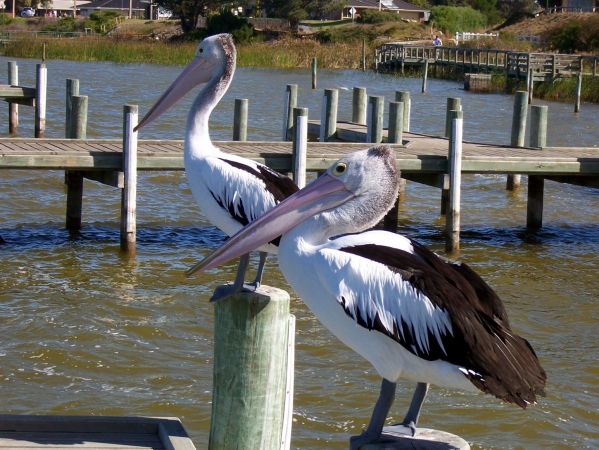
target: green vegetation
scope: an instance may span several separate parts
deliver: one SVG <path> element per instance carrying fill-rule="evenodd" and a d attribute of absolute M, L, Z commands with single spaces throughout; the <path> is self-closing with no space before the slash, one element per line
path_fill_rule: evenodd
<path fill-rule="evenodd" d="M 568 79 L 561 79 L 554 82 L 542 82 L 535 85 L 534 92 L 534 97 L 545 100 L 554 101 L 573 101 L 575 97 L 577 79 L 573 77 Z M 599 78 L 594 78 L 591 76 L 584 76 L 581 91 L 581 101 L 588 102 L 599 103 Z"/>
<path fill-rule="evenodd" d="M 457 32 L 477 30 L 486 26 L 487 22 L 486 16 L 470 7 L 460 7 L 436 6 L 431 9 L 431 18 L 434 22 L 436 28 L 454 34 Z"/>
<path fill-rule="evenodd" d="M 593 15 L 588 15 L 588 17 L 583 17 L 576 21 L 572 21 L 561 27 L 556 27 L 549 30 L 545 34 L 546 39 L 548 40 L 552 49 L 562 53 L 573 53 L 578 52 L 582 53 L 593 52 L 599 52 L 599 20 Z"/>
<path fill-rule="evenodd" d="M 372 24 L 376 23 L 378 24 L 387 22 L 391 22 L 400 21 L 401 19 L 399 15 L 394 13 L 384 11 L 372 10 L 366 10 L 359 19 L 360 22 L 365 23 Z"/>

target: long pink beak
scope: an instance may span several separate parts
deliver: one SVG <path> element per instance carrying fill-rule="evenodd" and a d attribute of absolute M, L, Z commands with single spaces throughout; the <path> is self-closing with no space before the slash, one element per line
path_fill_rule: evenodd
<path fill-rule="evenodd" d="M 246 226 L 228 240 L 220 247 L 199 263 L 187 271 L 187 278 L 198 271 L 204 271 L 216 267 L 253 250 L 285 233 L 301 222 L 318 213 L 335 207 L 349 200 L 355 196 L 351 191 L 347 190 L 341 181 L 329 175 L 325 174 L 304 188 L 287 198 L 272 209 Z"/>
<path fill-rule="evenodd" d="M 191 62 L 165 92 L 134 129 L 136 131 L 153 121 L 169 109 L 186 94 L 197 85 L 209 81 L 213 73 L 214 66 L 201 56 L 196 56 Z"/>

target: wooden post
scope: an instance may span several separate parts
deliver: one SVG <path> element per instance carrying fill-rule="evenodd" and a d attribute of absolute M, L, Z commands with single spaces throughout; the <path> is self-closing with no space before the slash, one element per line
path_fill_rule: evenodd
<path fill-rule="evenodd" d="M 65 182 L 67 186 L 66 219 L 66 228 L 71 231 L 81 230 L 82 216 L 83 186 L 83 175 L 78 171 L 65 171 Z M 86 133 L 87 122 L 88 100 L 88 96 L 71 96 L 71 108 L 70 123 L 68 128 L 67 137 L 74 139 L 86 139 Z"/>
<path fill-rule="evenodd" d="M 528 90 L 528 104 L 532 104 L 533 100 L 534 79 L 534 74 L 533 69 L 529 69 L 528 84 L 527 88 Z"/>
<path fill-rule="evenodd" d="M 410 114 L 411 104 L 410 93 L 406 91 L 396 91 L 395 101 L 404 103 L 404 113 L 403 132 L 410 132 Z"/>
<path fill-rule="evenodd" d="M 366 69 L 366 40 L 364 37 L 362 44 L 362 71 L 365 71 Z"/>
<path fill-rule="evenodd" d="M 85 139 L 86 137 L 88 106 L 88 97 L 86 96 L 73 95 L 71 99 L 71 126 L 69 134 L 74 139 Z"/>
<path fill-rule="evenodd" d="M 42 46 L 42 62 L 45 62 L 46 56 L 46 43 L 43 43 Z"/>
<path fill-rule="evenodd" d="M 338 89 L 325 89 L 322 99 L 319 142 L 327 142 L 332 138 L 333 138 L 336 132 L 338 101 Z"/>
<path fill-rule="evenodd" d="M 546 145 L 547 128 L 548 106 L 531 106 L 531 121 L 530 144 L 531 147 L 545 147 Z"/>
<path fill-rule="evenodd" d="M 289 308 L 290 298 L 288 293 L 282 290 L 262 285 L 255 293 L 241 292 L 215 303 L 214 322 L 214 357 L 212 414 L 209 443 L 209 450 L 241 449 L 281 450 L 288 427 L 284 423 L 288 362 L 288 343 L 290 332 Z"/>
<path fill-rule="evenodd" d="M 367 134 L 366 143 L 378 143 L 382 142 L 383 122 L 384 96 L 370 96 L 368 101 L 367 122 Z"/>
<path fill-rule="evenodd" d="M 462 147 L 463 111 L 451 111 L 452 124 L 449 142 L 449 154 L 448 158 L 450 179 L 450 186 L 448 210 L 446 216 L 446 252 L 454 252 L 459 250 L 460 232 L 460 207 L 461 185 L 461 169 Z"/>
<path fill-rule="evenodd" d="M 298 84 L 288 84 L 286 88 L 284 105 L 283 136 L 283 141 L 289 141 L 292 139 L 293 117 L 293 110 L 297 105 L 297 96 Z"/>
<path fill-rule="evenodd" d="M 447 98 L 446 116 L 445 137 L 449 138 L 451 134 L 452 121 L 451 117 L 451 111 L 457 111 L 461 110 L 461 98 Z"/>
<path fill-rule="evenodd" d="M 17 134 L 18 128 L 18 104 L 16 103 L 9 102 L 9 133 L 12 135 Z M 16 61 L 8 61 L 8 84 L 12 86 L 18 86 L 18 67 Z"/>
<path fill-rule="evenodd" d="M 582 71 L 578 73 L 576 87 L 574 112 L 579 114 L 580 110 L 580 102 L 582 83 L 583 76 Z"/>
<path fill-rule="evenodd" d="M 248 106 L 248 99 L 235 99 L 234 108 L 233 133 L 233 141 L 246 141 L 247 139 Z"/>
<path fill-rule="evenodd" d="M 65 103 L 66 105 L 65 118 L 66 116 L 65 125 L 65 138 L 69 139 L 72 138 L 70 134 L 71 126 L 72 101 L 72 97 L 79 94 L 79 79 L 66 79 L 66 99 Z"/>
<path fill-rule="evenodd" d="M 544 177 L 536 175 L 529 175 L 528 180 L 527 217 L 526 227 L 532 229 L 537 229 L 542 227 L 544 187 Z M 546 147 L 547 118 L 548 106 L 531 106 L 531 122 L 530 147 Z"/>
<path fill-rule="evenodd" d="M 367 98 L 366 88 L 358 87 L 353 87 L 352 110 L 352 122 L 364 125 L 366 124 Z"/>
<path fill-rule="evenodd" d="M 122 191 L 121 210 L 120 247 L 124 252 L 134 254 L 136 245 L 136 202 L 137 180 L 137 147 L 138 133 L 133 131 L 138 122 L 138 105 L 124 105 L 123 130 L 123 157 L 124 187 Z"/>
<path fill-rule="evenodd" d="M 317 87 L 317 59 L 315 56 L 312 60 L 312 89 L 316 89 Z"/>
<path fill-rule="evenodd" d="M 424 64 L 423 73 L 422 89 L 422 93 L 424 93 L 426 92 L 426 88 L 428 69 L 428 60 L 425 60 Z"/>
<path fill-rule="evenodd" d="M 47 69 L 45 64 L 36 64 L 36 92 L 35 115 L 35 138 L 43 138 L 45 133 L 46 111 L 47 76 Z"/>
<path fill-rule="evenodd" d="M 514 106 L 511 133 L 511 139 L 510 146 L 523 147 L 524 143 L 526 125 L 528 92 L 522 91 L 516 91 L 514 98 Z M 516 190 L 520 188 L 521 175 L 517 174 L 508 174 L 506 189 L 509 190 Z"/>
<path fill-rule="evenodd" d="M 298 187 L 303 188 L 306 183 L 306 169 L 307 147 L 308 115 L 308 108 L 294 108 L 293 113 L 294 132 L 293 136 L 292 157 L 292 169 L 293 179 Z"/>
<path fill-rule="evenodd" d="M 388 134 L 387 143 L 397 143 L 402 144 L 403 140 L 403 128 L 404 106 L 403 102 L 389 102 L 389 119 Z"/>

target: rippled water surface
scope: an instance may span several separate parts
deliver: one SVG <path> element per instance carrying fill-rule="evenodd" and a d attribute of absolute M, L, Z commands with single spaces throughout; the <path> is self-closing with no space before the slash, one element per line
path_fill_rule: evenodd
<path fill-rule="evenodd" d="M 73 235 L 64 230 L 66 192 L 63 171 L 3 171 L 0 175 L 0 269 L 0 405 L 3 413 L 134 415 L 180 416 L 197 447 L 206 449 L 210 423 L 213 334 L 213 307 L 207 301 L 215 286 L 233 278 L 235 262 L 188 281 L 183 272 L 221 242 L 225 237 L 203 218 L 191 196 L 183 173 L 141 172 L 139 181 L 137 254 L 133 260 L 119 253 L 120 190 L 85 181 L 82 231 Z M 505 192 L 505 175 L 465 176 L 462 194 L 462 248 L 459 258 L 471 265 L 495 288 L 506 304 L 513 328 L 531 342 L 548 374 L 547 397 L 525 411 L 492 398 L 433 387 L 423 410 L 420 425 L 460 434 L 476 449 L 599 449 L 599 303 L 598 299 L 599 191 L 546 182 L 544 228 L 536 233 L 526 232 L 526 188 L 516 193 Z M 299 106 L 308 106 L 312 118 L 318 118 L 323 88 L 340 88 L 340 120 L 351 118 L 351 87 L 366 86 L 369 94 L 393 98 L 395 89 L 412 92 L 412 131 L 436 134 L 443 132 L 446 97 L 461 96 L 465 120 L 465 139 L 508 144 L 513 97 L 500 94 L 476 95 L 463 91 L 458 83 L 429 80 L 427 94 L 420 94 L 420 81 L 352 71 L 319 71 L 319 91 L 310 90 L 310 71 L 238 68 L 231 89 L 211 116 L 212 139 L 231 139 L 234 98 L 248 98 L 250 106 L 248 140 L 280 140 L 282 125 L 283 94 L 287 83 L 299 84 Z M 379 390 L 380 378 L 368 364 L 337 341 L 314 318 L 299 299 L 292 295 L 292 309 L 297 318 L 296 379 L 292 447 L 304 449 L 341 449 L 367 423 Z M 81 95 L 89 95 L 89 138 L 120 138 L 123 103 L 138 104 L 142 116 L 183 68 L 151 65 L 47 61 L 49 84 L 47 137 L 63 137 L 65 78 L 79 78 Z M 439 190 L 409 183 L 401 209 L 400 230 L 445 254 Z M 549 105 L 548 146 L 599 146 L 599 105 L 583 104 L 581 114 L 573 114 L 573 104 L 535 102 Z M 177 107 L 142 131 L 140 138 L 183 138 L 184 121 L 193 96 L 189 94 Z M 414 385 L 401 381 L 392 415 L 395 420 L 403 419 Z M 35 60 L 18 60 L 21 85 L 34 85 Z M 20 107 L 20 134 L 25 137 L 33 136 L 33 108 Z M 288 289 L 272 257 L 265 275 L 264 283 Z M 0 108 L 0 135 L 7 136 L 7 107 Z M 0 68 L 5 68 L 7 59 L 0 57 Z"/>

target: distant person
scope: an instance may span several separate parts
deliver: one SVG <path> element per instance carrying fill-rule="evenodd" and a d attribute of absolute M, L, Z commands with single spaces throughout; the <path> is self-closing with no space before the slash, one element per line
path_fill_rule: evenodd
<path fill-rule="evenodd" d="M 442 40 L 436 35 L 435 34 L 432 41 L 433 45 L 438 46 L 442 46 Z"/>

